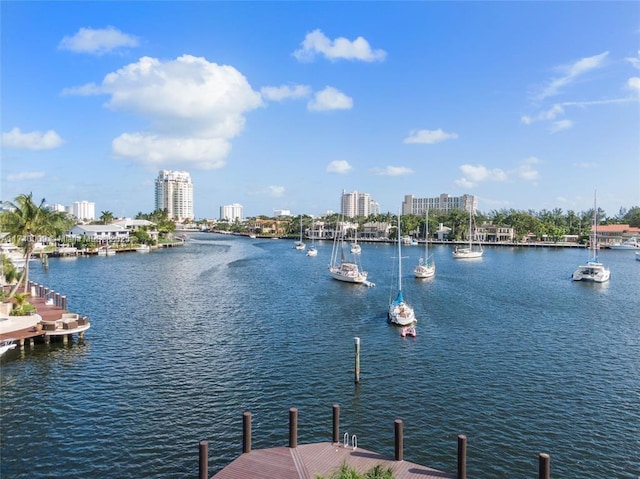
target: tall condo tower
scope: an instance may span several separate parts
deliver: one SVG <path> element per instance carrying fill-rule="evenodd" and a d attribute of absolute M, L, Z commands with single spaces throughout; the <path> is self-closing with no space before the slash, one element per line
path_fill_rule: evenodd
<path fill-rule="evenodd" d="M 166 209 L 168 213 L 168 217 L 181 222 L 187 219 L 194 219 L 193 196 L 193 185 L 191 181 L 190 174 L 187 172 L 165 170 L 160 171 L 155 183 L 155 209 Z"/>

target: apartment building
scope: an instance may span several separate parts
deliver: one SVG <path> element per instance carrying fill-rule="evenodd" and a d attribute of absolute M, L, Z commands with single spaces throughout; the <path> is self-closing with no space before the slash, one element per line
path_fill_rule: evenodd
<path fill-rule="evenodd" d="M 402 204 L 402 215 L 411 214 L 424 215 L 427 209 L 431 211 L 448 212 L 456 209 L 466 211 L 471 210 L 474 214 L 477 213 L 478 201 L 476 196 L 467 194 L 457 197 L 452 197 L 445 193 L 436 197 L 426 198 L 417 198 L 412 195 L 406 195 Z"/>
<path fill-rule="evenodd" d="M 180 222 L 189 219 L 194 219 L 193 190 L 193 185 L 189 173 L 181 171 L 162 170 L 156 179 L 155 184 L 155 209 L 167 210 L 169 219 L 175 219 Z"/>

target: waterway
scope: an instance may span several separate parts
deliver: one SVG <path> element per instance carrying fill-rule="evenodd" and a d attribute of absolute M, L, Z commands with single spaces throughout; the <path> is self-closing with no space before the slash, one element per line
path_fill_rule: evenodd
<path fill-rule="evenodd" d="M 288 409 L 299 408 L 299 443 L 330 441 L 332 404 L 341 405 L 341 432 L 357 435 L 359 447 L 394 457 L 394 419 L 404 420 L 404 458 L 455 474 L 458 433 L 468 436 L 468 475 L 478 479 L 537 477 L 538 453 L 549 453 L 553 478 L 637 478 L 640 474 L 640 263 L 627 251 L 602 251 L 599 256 L 612 270 L 611 282 L 601 285 L 572 282 L 569 275 L 588 257 L 585 249 L 487 248 L 481 260 L 453 260 L 449 245 L 433 246 L 438 272 L 432 280 L 414 280 L 410 271 L 422 253 L 420 245 L 403 248 L 403 294 L 414 307 L 419 321 L 417 338 L 401 338 L 398 329 L 386 323 L 395 248 L 387 244 L 362 244 L 362 262 L 376 288 L 351 285 L 329 279 L 327 268 L 332 244 L 321 242 L 317 258 L 293 249 L 293 241 L 252 239 L 212 234 L 192 234 L 184 246 L 144 254 L 128 253 L 110 257 L 52 258 L 46 271 L 35 262 L 31 279 L 67 296 L 68 309 L 90 317 L 92 327 L 84 340 L 8 352 L 1 359 L 1 478 L 197 478 L 199 440 L 209 440 L 210 474 L 214 474 L 242 452 L 242 412 L 253 413 L 253 449 L 288 445 Z M 354 337 L 361 338 L 360 383 L 354 384 Z"/>

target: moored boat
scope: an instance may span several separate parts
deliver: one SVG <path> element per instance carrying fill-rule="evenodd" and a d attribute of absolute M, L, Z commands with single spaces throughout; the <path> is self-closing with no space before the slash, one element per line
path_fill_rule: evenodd
<path fill-rule="evenodd" d="M 402 291 L 402 267 L 401 244 L 400 211 L 398 217 L 397 242 L 398 265 L 397 274 L 398 287 L 397 294 L 394 300 L 390 302 L 387 316 L 389 322 L 396 325 L 405 326 L 414 325 L 417 321 L 413 307 L 408 304 L 404 299 Z"/>
<path fill-rule="evenodd" d="M 586 264 L 580 265 L 578 267 L 572 276 L 573 281 L 588 281 L 598 283 L 603 283 L 609 281 L 610 277 L 610 270 L 605 265 L 598 261 L 597 246 L 597 219 L 596 196 L 594 195 L 593 231 L 590 240 L 590 249 L 591 255 Z"/>

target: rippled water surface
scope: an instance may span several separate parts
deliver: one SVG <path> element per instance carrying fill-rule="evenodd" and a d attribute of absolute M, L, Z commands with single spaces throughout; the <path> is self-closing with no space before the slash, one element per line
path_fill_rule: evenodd
<path fill-rule="evenodd" d="M 600 258 L 612 268 L 612 280 L 604 286 L 571 282 L 570 273 L 587 258 L 584 250 L 488 248 L 480 261 L 453 260 L 448 246 L 434 246 L 438 272 L 433 280 L 416 280 L 409 273 L 421 254 L 421 247 L 405 247 L 403 290 L 419 317 L 418 338 L 400 338 L 398 329 L 386 324 L 386 309 L 391 292 L 392 245 L 363 245 L 362 261 L 376 287 L 366 288 L 330 280 L 327 269 L 332 244 L 322 243 L 314 259 L 292 248 L 292 242 L 196 234 L 182 247 L 142 254 L 51 260 L 48 272 L 35 264 L 31 279 L 66 295 L 69 310 L 90 316 L 92 326 L 85 340 L 6 353 L 1 361 L 1 474 L 3 478 L 97 477 L 120 478 L 197 478 L 199 440 L 209 440 L 210 472 L 215 473 L 242 452 L 242 412 L 253 412 L 253 448 L 284 446 L 288 444 L 288 408 L 299 408 L 299 443 L 331 440 L 331 405 L 341 404 L 341 432 L 357 433 L 359 446 L 393 457 L 394 418 L 404 419 L 404 459 L 455 473 L 457 434 L 468 436 L 468 471 L 471 478 L 535 478 L 538 452 L 550 453 L 554 478 L 638 478 L 640 472 L 640 263 L 627 251 L 603 251 Z M 354 385 L 354 339 L 361 337 L 361 382 Z"/>

